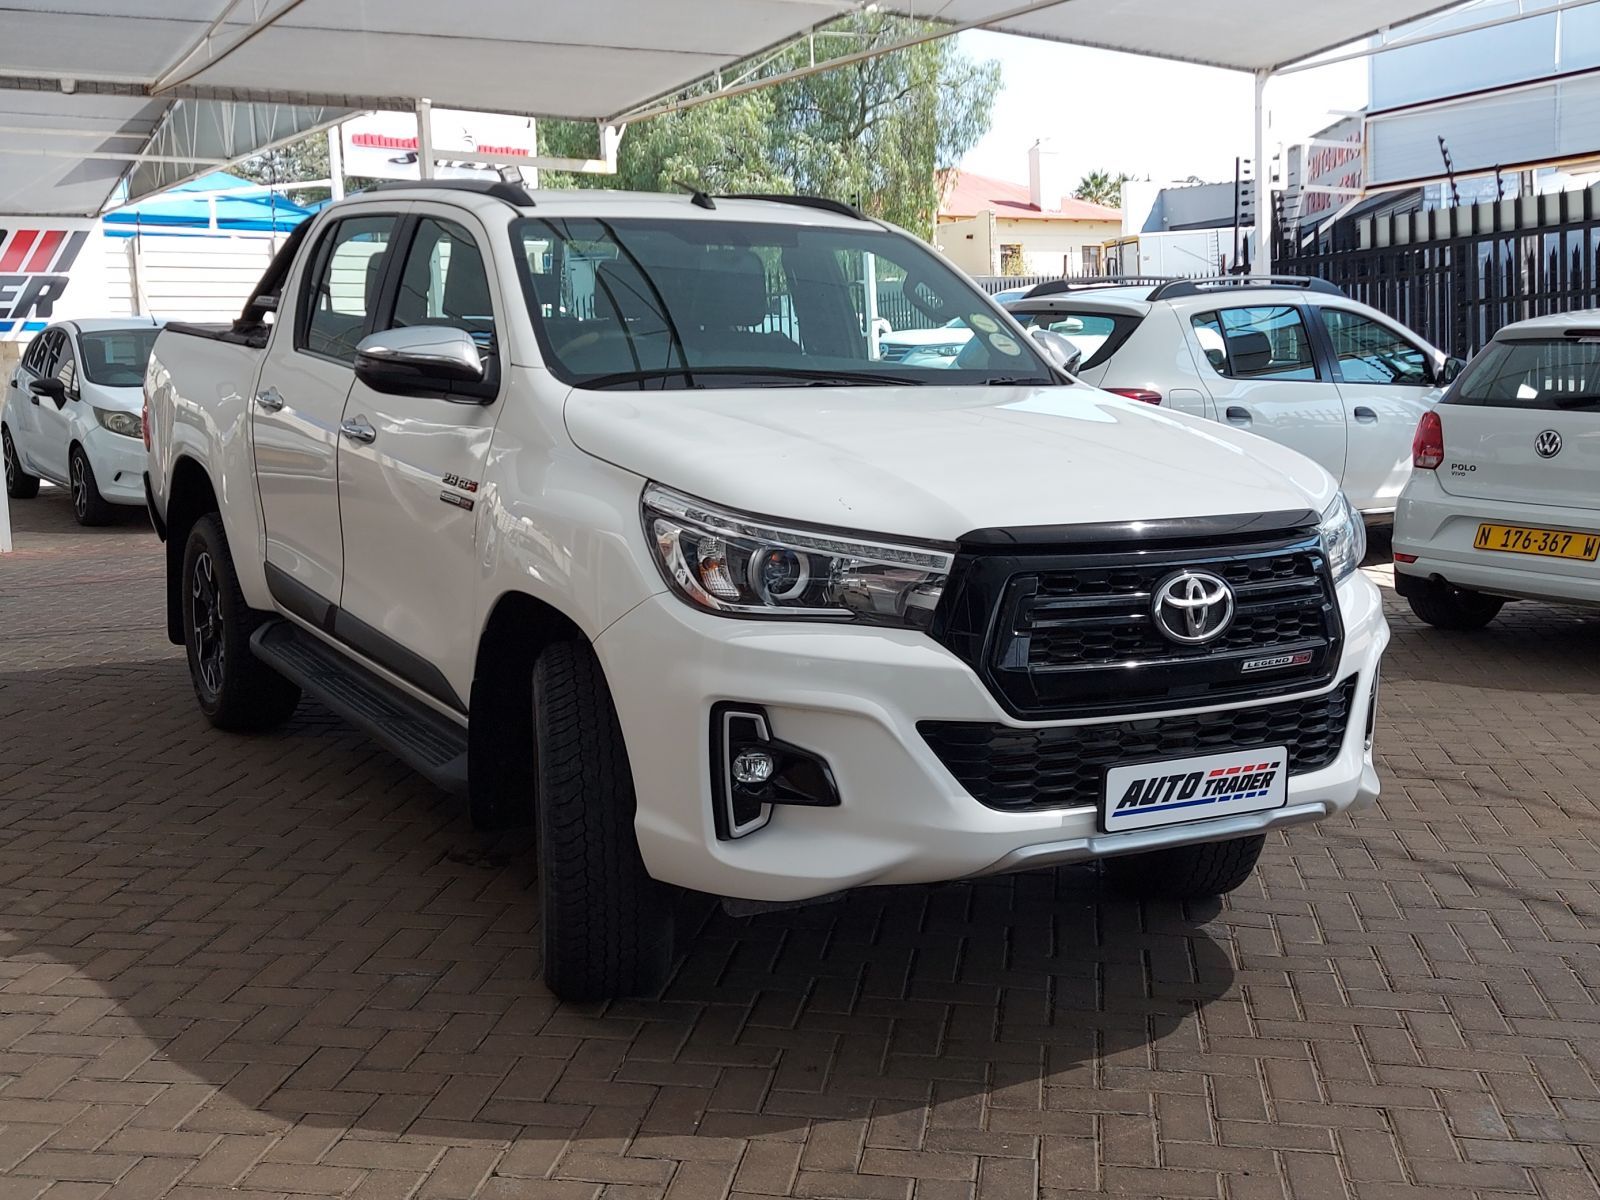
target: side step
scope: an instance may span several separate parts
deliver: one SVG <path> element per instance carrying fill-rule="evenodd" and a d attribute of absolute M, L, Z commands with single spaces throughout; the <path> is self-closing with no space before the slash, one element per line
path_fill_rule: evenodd
<path fill-rule="evenodd" d="M 467 788 L 467 731 L 286 620 L 272 620 L 255 630 L 250 642 L 252 653 L 340 716 L 364 731 L 412 768 L 443 790 L 465 795 Z"/>

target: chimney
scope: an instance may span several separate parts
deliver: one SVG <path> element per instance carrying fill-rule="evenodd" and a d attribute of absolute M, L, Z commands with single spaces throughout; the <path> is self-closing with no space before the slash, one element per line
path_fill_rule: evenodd
<path fill-rule="evenodd" d="M 1061 155 L 1052 139 L 1040 139 L 1029 149 L 1029 171 L 1030 201 L 1033 206 L 1045 211 L 1059 210 L 1063 197 L 1070 191 Z"/>

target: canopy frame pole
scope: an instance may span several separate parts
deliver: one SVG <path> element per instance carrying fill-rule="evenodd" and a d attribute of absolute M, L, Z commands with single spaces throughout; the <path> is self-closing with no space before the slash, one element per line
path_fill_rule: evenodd
<path fill-rule="evenodd" d="M 11 553 L 14 549 L 10 517 L 8 496 L 4 487 L 0 487 L 0 554 Z"/>
<path fill-rule="evenodd" d="M 416 114 L 418 126 L 418 154 L 419 176 L 420 180 L 431 180 L 435 178 L 433 131 L 431 123 L 432 100 L 425 98 L 419 98 L 416 103 Z"/>
<path fill-rule="evenodd" d="M 1255 234 L 1255 247 L 1250 266 L 1251 274 L 1271 275 L 1273 270 L 1271 172 L 1266 156 L 1268 111 L 1265 104 L 1266 85 L 1274 73 L 1270 68 L 1255 72 L 1254 103 Z"/>

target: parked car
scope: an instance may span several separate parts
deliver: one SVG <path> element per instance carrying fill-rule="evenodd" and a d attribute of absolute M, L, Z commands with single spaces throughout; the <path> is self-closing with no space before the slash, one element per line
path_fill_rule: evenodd
<path fill-rule="evenodd" d="M 42 479 L 70 488 L 74 516 L 81 525 L 99 525 L 111 520 L 114 506 L 143 505 L 142 386 L 146 365 L 161 324 L 151 319 L 70 320 L 50 326 L 35 336 L 8 382 L 0 406 L 0 437 L 8 496 L 17 500 L 36 496 Z"/>
<path fill-rule="evenodd" d="M 1501 329 L 1448 390 L 1438 406 L 1422 416 L 1414 441 L 1414 471 L 1401 497 L 1394 527 L 1395 588 L 1425 622 L 1448 629 L 1477 629 L 1491 622 L 1507 600 L 1529 598 L 1600 607 L 1600 310 L 1524 320 Z"/>
<path fill-rule="evenodd" d="M 1268 831 L 1370 804 L 1379 790 L 1371 749 L 1379 660 L 1389 636 L 1377 590 L 1361 572 L 1363 528 L 1328 473 L 1299 454 L 1183 414 L 1112 397 L 1059 373 L 1002 310 L 920 241 L 827 201 L 718 196 L 711 211 L 682 196 L 522 189 L 469 182 L 376 189 L 334 204 L 297 228 L 231 330 L 168 325 L 147 374 L 151 517 L 167 548 L 167 635 L 185 648 L 199 708 L 219 728 L 260 731 L 282 721 L 308 691 L 442 786 L 465 792 L 479 822 L 535 821 L 546 981 L 560 996 L 593 997 L 656 989 L 669 970 L 673 887 L 744 901 L 797 902 L 868 884 L 922 883 L 1104 859 L 1113 878 L 1139 893 L 1215 896 L 1248 878 Z M 932 324 L 960 317 L 981 349 L 961 366 L 921 367 L 875 359 L 849 281 L 894 272 Z M 764 327 L 774 281 L 792 281 L 793 337 Z M 595 303 L 561 307 L 590 278 Z"/>
<path fill-rule="evenodd" d="M 1085 354 L 1078 375 L 1085 381 L 1130 398 L 1234 426 L 1302 452 L 1332 472 L 1360 512 L 1375 518 L 1392 513 L 1410 470 L 1410 442 L 1417 423 L 1461 365 L 1387 317 L 1319 279 L 1228 277 L 1083 288 L 1045 283 L 1007 308 L 1022 325 L 1048 328 L 1070 338 Z"/>
<path fill-rule="evenodd" d="M 883 361 L 919 366 L 946 367 L 954 365 L 957 356 L 972 338 L 972 330 L 961 317 L 930 328 L 909 328 L 884 332 L 879 339 L 879 355 Z"/>

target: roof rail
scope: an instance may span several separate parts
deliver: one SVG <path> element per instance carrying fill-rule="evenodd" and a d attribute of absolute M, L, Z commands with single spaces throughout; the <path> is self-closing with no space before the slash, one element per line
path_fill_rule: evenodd
<path fill-rule="evenodd" d="M 373 192 L 417 189 L 461 191 L 484 195 L 521 207 L 533 207 L 535 202 L 523 185 L 499 179 L 409 180 L 384 181 L 373 185 L 362 191 Z"/>
<path fill-rule="evenodd" d="M 1151 292 L 1148 299 L 1154 301 L 1201 295 L 1229 287 L 1299 287 L 1309 291 L 1340 296 L 1347 295 L 1343 290 L 1330 282 L 1316 277 L 1270 275 L 1266 276 L 1244 275 L 1230 275 L 1216 277 L 1179 279 L 1164 283 Z"/>
<path fill-rule="evenodd" d="M 825 197 L 793 194 L 753 193 L 722 194 L 719 199 L 762 201 L 787 204 L 820 210 L 864 221 L 871 219 L 854 206 Z"/>
<path fill-rule="evenodd" d="M 1086 276 L 1050 280 L 1037 284 L 1023 295 L 1025 300 L 1089 289 L 1126 286 L 1159 285 L 1174 281 L 1176 277 L 1114 276 Z"/>

